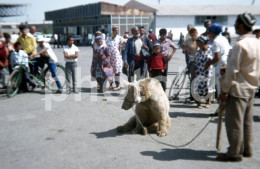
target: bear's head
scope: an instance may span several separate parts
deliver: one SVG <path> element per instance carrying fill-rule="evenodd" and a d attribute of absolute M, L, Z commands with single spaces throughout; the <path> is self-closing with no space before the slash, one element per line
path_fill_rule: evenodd
<path fill-rule="evenodd" d="M 136 104 L 141 102 L 142 98 L 140 96 L 140 88 L 137 82 L 133 82 L 131 83 L 125 82 L 126 92 L 123 104 L 122 105 L 122 109 L 127 110 L 134 106 Z"/>

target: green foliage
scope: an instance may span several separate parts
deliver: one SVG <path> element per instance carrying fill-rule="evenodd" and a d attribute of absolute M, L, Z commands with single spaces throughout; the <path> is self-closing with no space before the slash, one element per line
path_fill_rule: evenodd
<path fill-rule="evenodd" d="M 44 34 L 53 34 L 53 32 L 52 28 L 45 28 L 43 31 Z"/>

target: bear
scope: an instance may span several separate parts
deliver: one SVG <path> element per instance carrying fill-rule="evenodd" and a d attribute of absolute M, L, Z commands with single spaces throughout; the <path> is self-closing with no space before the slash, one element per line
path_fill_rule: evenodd
<path fill-rule="evenodd" d="M 160 137 L 166 136 L 168 133 L 167 129 L 170 125 L 170 120 L 169 111 L 170 107 L 169 105 L 169 101 L 162 87 L 160 82 L 156 79 L 152 78 L 148 78 L 130 83 L 125 81 L 125 85 L 127 89 L 123 104 L 122 105 L 122 109 L 127 110 L 131 108 L 136 104 L 135 115 L 130 118 L 125 124 L 116 128 L 118 133 L 127 132 L 131 131 L 134 134 L 141 134 L 145 135 L 148 133 L 156 133 Z M 142 125 L 140 124 L 139 120 L 141 121 Z M 138 120 L 136 116 L 138 116 Z"/>

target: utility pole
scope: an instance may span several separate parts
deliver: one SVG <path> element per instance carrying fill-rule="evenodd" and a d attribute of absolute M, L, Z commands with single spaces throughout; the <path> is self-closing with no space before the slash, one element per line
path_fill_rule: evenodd
<path fill-rule="evenodd" d="M 256 0 L 252 0 L 251 6 L 252 5 L 254 5 L 255 1 Z"/>
<path fill-rule="evenodd" d="M 158 4 L 160 4 L 160 0 L 158 0 Z"/>

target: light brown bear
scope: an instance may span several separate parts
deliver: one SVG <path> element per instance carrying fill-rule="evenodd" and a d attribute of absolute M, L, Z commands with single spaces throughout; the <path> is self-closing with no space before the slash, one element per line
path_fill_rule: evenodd
<path fill-rule="evenodd" d="M 147 78 L 134 82 L 125 84 L 128 90 L 121 109 L 127 110 L 131 108 L 136 104 L 135 115 L 129 119 L 127 123 L 122 126 L 117 126 L 117 132 L 122 133 L 120 132 L 125 132 L 132 131 L 133 134 L 142 134 L 146 135 L 148 131 L 148 133 L 157 133 L 158 136 L 162 137 L 167 135 L 168 133 L 167 129 L 170 125 L 169 108 L 169 102 L 167 97 L 159 81 L 153 78 Z M 136 114 L 140 120 L 144 127 L 143 129 L 136 117 Z"/>

